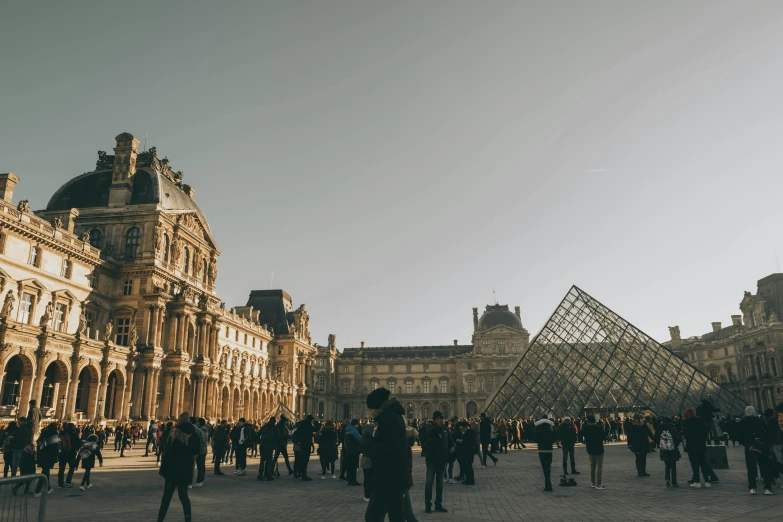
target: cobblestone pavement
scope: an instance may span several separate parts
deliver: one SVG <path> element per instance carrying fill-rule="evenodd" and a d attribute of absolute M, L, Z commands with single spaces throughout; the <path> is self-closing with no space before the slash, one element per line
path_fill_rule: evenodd
<path fill-rule="evenodd" d="M 607 447 L 604 468 L 604 492 L 589 488 L 588 460 L 583 446 L 577 445 L 578 486 L 570 488 L 556 486 L 553 493 L 543 492 L 543 476 L 535 450 L 512 451 L 501 456 L 497 466 L 476 470 L 477 486 L 444 485 L 444 504 L 449 514 L 424 515 L 424 461 L 414 447 L 414 485 L 412 497 L 415 512 L 420 521 L 451 520 L 462 522 L 526 520 L 535 521 L 675 520 L 706 521 L 783 520 L 783 492 L 778 484 L 775 497 L 750 496 L 747 489 L 743 453 L 741 447 L 729 447 L 730 470 L 718 470 L 721 483 L 710 489 L 687 488 L 690 468 L 686 457 L 678 463 L 679 480 L 683 486 L 678 489 L 667 489 L 664 482 L 664 467 L 657 454 L 650 454 L 648 461 L 649 478 L 636 478 L 632 453 L 622 444 Z M 259 459 L 249 459 L 249 473 L 241 478 L 231 474 L 233 467 L 225 466 L 226 476 L 216 478 L 208 470 L 205 488 L 190 490 L 195 522 L 226 519 L 267 520 L 317 520 L 362 521 L 366 505 L 362 498 L 362 488 L 345 486 L 347 482 L 329 479 L 322 481 L 318 475 L 320 468 L 314 454 L 309 469 L 314 481 L 305 484 L 286 475 L 273 482 L 259 482 L 254 478 Z M 102 468 L 93 470 L 93 488 L 85 492 L 75 489 L 56 490 L 49 498 L 47 520 L 59 521 L 105 519 L 109 517 L 125 520 L 155 520 L 163 484 L 154 465 L 154 458 L 140 458 L 141 451 L 133 450 L 130 458 L 121 459 L 109 448 Z M 183 520 L 181 506 L 175 494 L 166 520 Z M 557 476 L 561 452 L 556 449 L 552 475 Z M 73 479 L 77 486 L 82 474 L 81 469 Z M 37 500 L 31 499 L 31 508 L 37 508 Z"/>

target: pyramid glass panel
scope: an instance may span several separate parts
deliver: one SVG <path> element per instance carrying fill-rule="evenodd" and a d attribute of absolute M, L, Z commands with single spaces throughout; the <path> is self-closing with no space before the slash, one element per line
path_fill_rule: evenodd
<path fill-rule="evenodd" d="M 681 415 L 689 407 L 695 408 L 703 398 L 711 395 L 716 407 L 727 414 L 741 414 L 747 404 L 694 367 L 574 285 L 500 387 L 486 409 L 489 417 L 518 417 L 534 415 L 581 416 L 588 408 L 604 411 L 626 411 L 648 409 L 661 416 Z"/>

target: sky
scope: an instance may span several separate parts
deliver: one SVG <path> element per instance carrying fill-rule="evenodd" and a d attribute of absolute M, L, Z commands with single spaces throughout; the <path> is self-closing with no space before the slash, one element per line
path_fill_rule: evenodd
<path fill-rule="evenodd" d="M 94 167 L 97 149 L 111 151 L 117 133 L 131 132 L 184 173 L 220 247 L 218 293 L 229 306 L 245 305 L 250 289 L 283 288 L 308 309 L 314 342 L 325 344 L 329 333 L 336 334 L 338 347 L 471 343 L 473 306 L 481 309 L 494 301 L 520 307 L 524 326 L 535 335 L 574 283 L 661 342 L 669 339 L 668 326 L 679 325 L 683 337 L 707 333 L 713 320 L 729 324 L 745 290 L 755 291 L 757 280 L 779 270 L 777 256 L 782 258 L 783 186 L 783 58 L 783 2 L 600 2 L 445 1 L 113 2 L 5 2 L 0 21 L 0 170 L 21 176 L 14 199 L 30 199 L 31 209 L 42 209 L 60 184 Z"/>

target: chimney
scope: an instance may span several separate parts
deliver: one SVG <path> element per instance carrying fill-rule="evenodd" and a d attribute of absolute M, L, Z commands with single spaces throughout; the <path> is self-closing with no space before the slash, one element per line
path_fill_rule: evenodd
<path fill-rule="evenodd" d="M 0 199 L 12 204 L 13 193 L 15 185 L 19 182 L 19 178 L 16 174 L 12 173 L 2 173 L 0 176 Z"/>
<path fill-rule="evenodd" d="M 721 322 L 712 322 L 712 330 L 713 332 L 717 332 L 721 330 Z"/>
<path fill-rule="evenodd" d="M 190 185 L 184 184 L 183 187 L 183 192 L 188 196 L 194 201 L 195 201 L 195 191 Z"/>
<path fill-rule="evenodd" d="M 473 315 L 474 331 L 477 331 L 478 327 L 478 308 L 473 308 Z"/>
<path fill-rule="evenodd" d="M 515 315 L 519 318 L 521 319 L 520 307 L 518 306 L 516 306 L 515 309 Z"/>
<path fill-rule="evenodd" d="M 136 171 L 136 161 L 138 154 L 138 147 L 139 141 L 132 135 L 128 133 L 123 133 L 115 137 L 117 146 L 114 149 L 115 155 L 112 176 L 112 182 L 109 195 L 109 207 L 124 206 L 130 204 L 132 193 L 132 189 L 134 178 Z"/>
<path fill-rule="evenodd" d="M 742 326 L 742 316 L 740 315 L 732 315 L 731 317 L 732 321 L 733 326 Z"/>
<path fill-rule="evenodd" d="M 456 338 L 454 341 L 454 345 L 457 346 L 458 346 L 458 341 Z"/>
<path fill-rule="evenodd" d="M 361 341 L 360 345 L 362 349 L 363 348 L 365 347 L 365 341 Z"/>

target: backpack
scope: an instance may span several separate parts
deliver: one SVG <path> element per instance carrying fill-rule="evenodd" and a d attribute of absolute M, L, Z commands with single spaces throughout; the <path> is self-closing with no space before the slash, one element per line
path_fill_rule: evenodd
<path fill-rule="evenodd" d="M 70 434 L 63 434 L 60 439 L 60 451 L 63 452 L 70 452 L 72 448 L 71 442 L 71 438 Z"/>
<path fill-rule="evenodd" d="M 660 433 L 660 449 L 663 451 L 672 451 L 676 449 L 674 444 L 673 437 L 670 431 L 665 430 Z"/>

